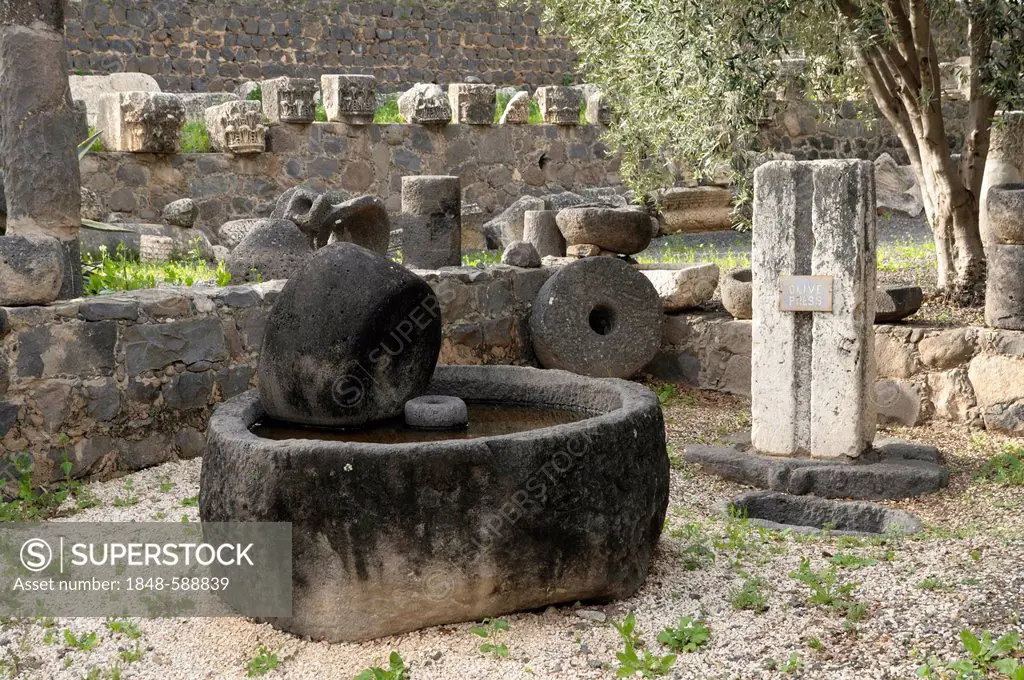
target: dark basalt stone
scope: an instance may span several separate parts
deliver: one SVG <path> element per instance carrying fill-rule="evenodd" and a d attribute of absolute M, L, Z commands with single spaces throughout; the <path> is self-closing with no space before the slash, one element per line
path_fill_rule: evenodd
<path fill-rule="evenodd" d="M 225 263 L 234 283 L 267 281 L 290 278 L 312 257 L 314 251 L 307 237 L 291 221 L 279 219 L 263 220 L 229 253 Z"/>
<path fill-rule="evenodd" d="M 663 317 L 662 304 L 656 290 L 648 279 L 628 264 L 612 257 L 593 257 L 583 259 L 560 268 L 542 286 L 533 304 L 530 325 L 534 351 L 543 367 L 569 370 L 582 375 L 626 378 L 636 373 L 654 357 L 660 345 Z"/>
<path fill-rule="evenodd" d="M 764 489 L 798 495 L 812 494 L 824 498 L 850 498 L 868 500 L 899 499 L 935 492 L 948 484 L 948 472 L 938 463 L 939 453 L 935 447 L 893 440 L 876 441 L 874 447 L 855 461 L 836 461 L 825 459 L 772 457 L 759 454 L 742 446 L 724 447 L 689 445 L 684 450 L 684 459 L 688 462 L 699 464 L 704 472 L 716 475 L 728 480 Z"/>
<path fill-rule="evenodd" d="M 775 530 L 787 530 L 803 534 L 819 533 L 827 528 L 830 534 L 843 535 L 881 534 L 896 531 L 906 535 L 919 532 L 923 527 L 921 522 L 907 512 L 865 502 L 829 500 L 810 496 L 797 496 L 771 491 L 756 491 L 742 494 L 729 501 L 718 503 L 713 507 L 715 511 L 724 516 L 743 516 L 754 524 Z"/>
<path fill-rule="evenodd" d="M 218 405 L 210 423 L 201 479 L 200 512 L 203 522 L 292 522 L 293 616 L 269 620 L 272 625 L 295 634 L 330 641 L 363 640 L 445 623 L 474 620 L 557 603 L 630 597 L 644 581 L 664 522 L 668 496 L 669 469 L 662 416 L 656 395 L 643 386 L 619 380 L 583 378 L 566 372 L 507 366 L 438 366 L 428 392 L 488 403 L 531 405 L 583 411 L 594 415 L 579 421 L 507 435 L 404 444 L 384 444 L 298 439 L 276 440 L 260 438 L 249 429 L 267 415 L 255 390 Z"/>
<path fill-rule="evenodd" d="M 876 306 L 875 323 L 890 323 L 899 321 L 916 313 L 923 304 L 923 293 L 921 288 L 917 286 L 888 286 L 877 290 L 876 297 Z"/>
<path fill-rule="evenodd" d="M 401 414 L 405 402 L 424 391 L 436 364 L 441 344 L 441 320 L 439 303 L 427 283 L 397 263 L 351 243 L 335 243 L 318 250 L 301 270 L 294 273 L 280 293 L 268 318 L 258 368 L 261 401 L 266 413 L 278 420 L 325 427 L 352 427 Z"/>
<path fill-rule="evenodd" d="M 422 429 L 452 429 L 466 426 L 468 422 L 467 407 L 465 401 L 457 397 L 442 395 L 425 395 L 410 400 L 404 404 L 405 424 L 411 427 Z"/>

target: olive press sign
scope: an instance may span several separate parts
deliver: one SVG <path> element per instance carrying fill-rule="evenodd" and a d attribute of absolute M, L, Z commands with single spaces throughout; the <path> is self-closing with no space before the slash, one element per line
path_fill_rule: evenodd
<path fill-rule="evenodd" d="M 831 312 L 833 307 L 833 278 L 829 276 L 815 276 L 783 276 L 779 278 L 780 294 L 780 310 L 788 312 Z"/>

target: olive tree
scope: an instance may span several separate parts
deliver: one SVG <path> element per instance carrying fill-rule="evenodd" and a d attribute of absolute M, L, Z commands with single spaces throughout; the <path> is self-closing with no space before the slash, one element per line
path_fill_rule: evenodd
<path fill-rule="evenodd" d="M 985 262 L 978 226 L 980 189 L 988 150 L 991 124 L 997 108 L 1019 105 L 1024 78 L 1024 0 L 587 0 L 537 0 L 543 7 L 547 27 L 568 36 L 588 81 L 599 85 L 610 98 L 618 119 L 607 135 L 611 146 L 622 158 L 622 176 L 639 191 L 664 185 L 666 165 L 681 164 L 699 174 L 717 159 L 749 143 L 766 111 L 766 94 L 777 85 L 779 60 L 798 52 L 811 64 L 808 86 L 818 101 L 839 101 L 853 91 L 867 92 L 904 146 L 921 188 L 925 210 L 936 241 L 938 286 L 956 304 L 977 304 L 983 298 Z M 963 72 L 969 105 L 960 164 L 951 157 L 940 82 L 940 57 L 970 56 Z"/>

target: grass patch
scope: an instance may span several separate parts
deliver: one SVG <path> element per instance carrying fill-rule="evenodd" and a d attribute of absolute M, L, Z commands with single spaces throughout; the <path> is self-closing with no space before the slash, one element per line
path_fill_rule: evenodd
<path fill-rule="evenodd" d="M 730 602 L 735 609 L 740 610 L 748 610 L 758 614 L 767 611 L 768 607 L 768 597 L 763 590 L 764 586 L 764 581 L 759 578 L 747 578 L 744 582 L 741 587 L 730 592 Z"/>
<path fill-rule="evenodd" d="M 392 94 L 376 109 L 374 114 L 373 123 L 377 124 L 400 123 L 405 123 L 404 118 L 400 115 L 397 100 L 397 95 Z"/>
<path fill-rule="evenodd" d="M 515 93 L 511 93 L 498 91 L 496 95 L 496 101 L 495 112 L 493 122 L 498 124 L 508 105 Z M 527 124 L 534 125 L 543 124 L 543 118 L 540 110 L 539 105 L 533 97 L 528 97 L 528 119 Z"/>
<path fill-rule="evenodd" d="M 900 278 L 918 285 L 933 285 L 936 277 L 936 251 L 934 242 L 917 242 L 909 240 L 887 242 L 879 245 L 876 257 L 877 269 L 880 274 L 899 275 Z"/>
<path fill-rule="evenodd" d="M 184 125 L 181 132 L 181 153 L 205 153 L 210 152 L 211 148 L 207 126 L 204 121 L 191 121 Z"/>
<path fill-rule="evenodd" d="M 162 284 L 189 286 L 202 284 L 229 285 L 232 276 L 225 268 L 223 262 L 218 262 L 216 267 L 210 266 L 203 258 L 197 244 L 185 259 L 156 263 L 142 263 L 130 256 L 120 243 L 113 256 L 105 247 L 100 246 L 100 256 L 97 260 L 87 253 L 82 253 L 82 264 L 84 280 L 84 294 L 88 296 L 124 291 L 158 287 Z"/>
<path fill-rule="evenodd" d="M 672 237 L 668 237 L 664 247 L 657 250 L 651 249 L 636 256 L 637 261 L 642 264 L 657 264 L 662 263 L 689 264 L 711 262 L 717 264 L 722 271 L 729 271 L 740 268 L 749 268 L 751 263 L 749 250 L 738 251 L 731 249 L 720 248 L 713 244 L 699 244 L 695 246 L 672 243 Z"/>
<path fill-rule="evenodd" d="M 101 139 L 97 138 L 92 143 L 89 148 L 89 152 L 95 153 L 102 152 L 106 150 Z M 93 126 L 88 126 L 88 132 L 87 139 L 99 134 L 99 130 Z"/>
<path fill-rule="evenodd" d="M 462 253 L 462 266 L 482 267 L 501 264 L 502 250 L 469 250 Z"/>
<path fill-rule="evenodd" d="M 1024 486 L 1024 446 L 1006 443 L 1001 453 L 991 457 L 983 466 L 979 475 L 980 479 L 1010 486 Z"/>

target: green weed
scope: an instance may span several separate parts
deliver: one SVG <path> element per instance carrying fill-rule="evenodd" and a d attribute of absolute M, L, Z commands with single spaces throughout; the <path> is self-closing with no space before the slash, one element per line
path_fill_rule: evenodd
<path fill-rule="evenodd" d="M 257 654 L 246 663 L 246 677 L 253 677 L 261 676 L 279 667 L 280 661 L 276 653 L 269 651 L 266 646 L 260 645 Z"/>
<path fill-rule="evenodd" d="M 181 153 L 207 153 L 211 151 L 211 148 L 207 126 L 204 121 L 189 121 L 182 127 L 180 144 L 181 146 Z"/>
<path fill-rule="evenodd" d="M 665 645 L 675 652 L 692 652 L 696 651 L 710 640 L 711 632 L 704 622 L 690 617 L 681 617 L 675 627 L 666 627 L 658 637 L 658 641 Z"/>
<path fill-rule="evenodd" d="M 622 623 L 611 622 L 622 639 L 624 646 L 623 651 L 615 653 L 620 666 L 616 669 L 616 677 L 642 677 L 647 678 L 667 675 L 676 661 L 676 655 L 672 654 L 664 656 L 655 655 L 649 649 L 643 649 L 643 642 L 636 630 L 634 613 L 630 612 Z M 642 649 L 642 655 L 638 651 Z"/>
<path fill-rule="evenodd" d="M 509 624 L 504 619 L 485 618 L 482 626 L 475 626 L 470 629 L 470 632 L 489 641 L 480 644 L 479 651 L 485 654 L 490 654 L 497 658 L 508 658 L 509 651 L 506 645 L 497 641 L 498 634 L 509 630 Z"/>
<path fill-rule="evenodd" d="M 355 676 L 354 680 L 409 680 L 410 677 L 404 661 L 398 652 L 392 651 L 389 657 L 389 665 L 387 669 L 379 667 L 373 667 L 365 669 Z"/>

